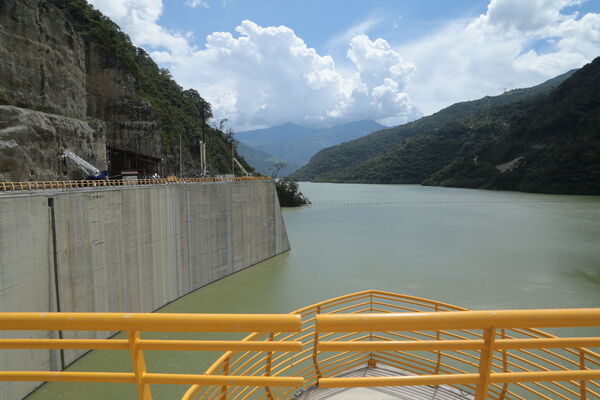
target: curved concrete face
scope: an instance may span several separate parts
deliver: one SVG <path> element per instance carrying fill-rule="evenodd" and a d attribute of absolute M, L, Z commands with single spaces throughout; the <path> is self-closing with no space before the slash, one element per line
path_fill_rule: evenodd
<path fill-rule="evenodd" d="M 0 195 L 0 312 L 56 311 L 75 312 L 150 312 L 202 286 L 290 249 L 288 238 L 273 183 L 266 182 L 226 182 L 191 184 L 177 184 L 53 192 L 48 191 L 16 195 Z M 68 350 L 61 354 L 54 350 L 1 350 L 0 355 L 0 370 L 57 370 L 81 356 L 82 351 Z M 19 400 L 38 385 L 26 382 L 0 382 L 0 391 L 7 400 Z M 106 337 L 113 333 L 63 332 L 63 338 L 94 338 Z M 32 332 L 0 332 L 2 338 L 32 338 Z M 39 332 L 36 337 L 45 338 L 56 337 L 57 333 Z"/>

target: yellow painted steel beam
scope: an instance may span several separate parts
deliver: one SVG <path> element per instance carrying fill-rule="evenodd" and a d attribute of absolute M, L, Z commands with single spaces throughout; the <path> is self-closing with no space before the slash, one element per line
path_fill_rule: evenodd
<path fill-rule="evenodd" d="M 183 374 L 170 374 L 144 373 L 142 379 L 143 384 L 188 384 L 211 385 L 254 386 L 302 387 L 304 380 L 302 377 L 279 377 L 245 376 L 205 375 Z M 83 382 L 126 383 L 135 383 L 135 375 L 131 373 L 95 372 L 65 372 L 43 371 L 0 371 L 0 381 L 30 381 Z"/>
<path fill-rule="evenodd" d="M 319 351 L 330 351 L 343 352 L 394 351 L 427 351 L 450 350 L 479 350 L 483 348 L 484 340 L 426 340 L 404 341 L 353 341 L 349 342 L 337 341 L 326 341 L 319 343 Z M 495 350 L 524 349 L 576 348 L 587 347 L 596 347 L 600 346 L 600 337 L 591 337 L 589 338 L 550 338 L 528 339 L 501 339 L 495 341 Z"/>
<path fill-rule="evenodd" d="M 196 332 L 298 332 L 301 328 L 301 316 L 289 314 L 198 314 L 136 313 L 0 313 L 0 330 L 70 330 L 131 331 Z"/>
<path fill-rule="evenodd" d="M 581 309 L 553 309 L 531 310 L 506 310 L 472 311 L 404 313 L 358 314 L 322 314 L 316 316 L 316 324 L 318 332 L 351 332 L 384 331 L 434 330 L 447 329 L 485 329 L 493 326 L 497 328 L 530 328 L 551 327 L 600 326 L 600 308 L 583 308 Z"/>
<path fill-rule="evenodd" d="M 596 347 L 600 346 L 600 337 L 583 337 L 581 338 L 547 338 L 525 339 L 501 339 L 495 341 L 495 350 L 526 349 L 574 348 L 591 347 Z"/>
<path fill-rule="evenodd" d="M 138 400 L 152 400 L 153 398 L 150 385 L 143 382 L 143 377 L 147 370 L 145 360 L 144 352 L 138 348 L 138 344 L 141 339 L 140 331 L 128 331 L 128 338 L 130 353 L 134 375 L 138 393 Z"/>
<path fill-rule="evenodd" d="M 277 377 L 253 376 L 208 375 L 178 374 L 165 374 L 145 373 L 142 381 L 147 384 L 187 384 L 210 385 L 253 386 L 302 387 L 304 383 L 304 378 L 300 377 Z"/>
<path fill-rule="evenodd" d="M 86 339 L 0 339 L 0 349 L 101 349 L 124 350 L 128 350 L 129 348 L 127 340 L 121 339 L 108 339 L 104 340 Z"/>
<path fill-rule="evenodd" d="M 409 386 L 428 385 L 443 385 L 441 384 L 454 385 L 462 384 L 464 385 L 477 383 L 479 380 L 479 374 L 451 374 L 447 375 L 417 375 L 397 376 L 375 377 L 343 378 L 320 378 L 317 385 L 321 388 L 361 387 Z"/>
<path fill-rule="evenodd" d="M 545 371 L 523 372 L 501 373 L 492 373 L 490 376 L 491 383 L 506 383 L 556 381 L 584 380 L 585 381 L 600 379 L 600 370 L 568 370 L 566 371 Z"/>
<path fill-rule="evenodd" d="M 48 382 L 52 381 L 69 382 L 95 382 L 128 383 L 135 383 L 135 377 L 133 373 L 99 372 L 64 372 L 42 371 L 0 371 L 0 381 L 31 381 Z"/>
<path fill-rule="evenodd" d="M 479 382 L 479 374 L 472 374 L 421 375 L 392 376 L 378 377 L 338 378 L 320 378 L 317 385 L 321 388 L 366 387 L 407 386 L 430 385 L 442 385 L 475 384 Z M 571 371 L 546 371 L 530 372 L 508 373 L 490 373 L 490 383 L 512 383 L 558 381 L 585 380 L 600 379 L 600 370 L 573 370 Z"/>
<path fill-rule="evenodd" d="M 138 345 L 141 350 L 160 350 L 183 351 L 269 351 L 302 351 L 302 343 L 298 341 L 277 342 L 257 341 L 206 341 L 184 340 L 139 340 Z"/>
<path fill-rule="evenodd" d="M 496 328 L 487 328 L 484 332 L 484 347 L 480 353 L 478 370 L 480 379 L 476 386 L 475 399 L 478 400 L 485 400 L 488 398 L 488 394 L 490 382 L 490 374 L 492 370 L 493 363 L 494 347 L 496 336 Z"/>
<path fill-rule="evenodd" d="M 398 351 L 402 350 L 407 351 L 454 350 L 474 350 L 483 348 L 483 340 L 456 340 L 450 341 L 442 340 L 438 341 L 434 340 L 425 340 L 421 341 L 365 341 L 343 342 L 329 341 L 319 343 L 319 351 L 358 352 L 383 351 Z"/>

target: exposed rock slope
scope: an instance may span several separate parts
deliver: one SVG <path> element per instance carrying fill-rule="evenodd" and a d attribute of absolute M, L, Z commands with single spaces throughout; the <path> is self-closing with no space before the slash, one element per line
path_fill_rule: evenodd
<path fill-rule="evenodd" d="M 105 126 L 100 120 L 92 124 L 76 119 L 10 106 L 0 106 L 0 181 L 7 181 L 48 180 L 87 177 L 84 172 L 70 164 L 61 162 L 60 156 L 65 148 L 70 149 L 103 171 L 107 168 Z"/>
<path fill-rule="evenodd" d="M 73 22 L 66 18 L 65 11 L 49 1 L 17 0 L 5 0 L 0 2 L 0 76 L 0 99 L 2 103 L 74 117 L 84 117 L 87 113 L 85 40 L 77 31 Z"/>
<path fill-rule="evenodd" d="M 0 0 L 0 105 L 16 106 L 24 110 L 4 109 L 0 115 L 0 144 L 0 180 L 19 179 L 34 180 L 82 177 L 80 172 L 70 164 L 66 170 L 59 159 L 64 149 L 70 149 L 100 169 L 110 169 L 113 174 L 125 169 L 137 169 L 149 174 L 157 172 L 163 176 L 182 172 L 184 176 L 197 176 L 200 170 L 198 141 L 202 138 L 207 142 L 208 161 L 214 173 L 231 173 L 231 138 L 205 124 L 210 115 L 210 105 L 193 90 L 184 91 L 171 77 L 168 71 L 159 68 L 146 52 L 132 45 L 128 37 L 111 21 L 82 0 Z M 73 118 L 71 123 L 57 116 Z M 178 170 L 181 158 L 183 171 Z"/>

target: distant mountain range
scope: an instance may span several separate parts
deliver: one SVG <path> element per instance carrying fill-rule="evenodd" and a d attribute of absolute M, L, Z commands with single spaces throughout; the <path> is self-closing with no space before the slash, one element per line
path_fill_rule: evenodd
<path fill-rule="evenodd" d="M 258 172 L 266 176 L 270 176 L 276 173 L 278 177 L 285 177 L 297 170 L 300 166 L 285 160 L 280 159 L 263 151 L 253 148 L 240 141 L 237 147 L 237 152 L 244 157 L 245 161 L 253 167 Z"/>
<path fill-rule="evenodd" d="M 252 158 L 245 147 L 239 147 L 241 153 L 260 173 L 267 173 L 262 166 L 272 169 L 273 160 L 289 164 L 288 170 L 293 167 L 295 169 L 307 163 L 313 155 L 322 149 L 331 146 L 363 136 L 386 127 L 372 120 L 364 120 L 355 122 L 336 125 L 328 128 L 311 128 L 289 123 L 279 125 L 264 129 L 240 132 L 235 135 L 237 140 L 253 149 L 263 152 L 262 157 L 257 153 L 253 153 L 255 164 L 249 159 Z"/>
<path fill-rule="evenodd" d="M 394 183 L 422 183 L 432 185 L 558 193 L 600 194 L 600 57 L 578 71 L 571 71 L 532 88 L 512 90 L 501 95 L 453 105 L 435 114 L 401 126 L 376 132 L 361 138 L 322 150 L 313 157 L 310 162 L 292 175 L 294 179 L 329 182 Z"/>

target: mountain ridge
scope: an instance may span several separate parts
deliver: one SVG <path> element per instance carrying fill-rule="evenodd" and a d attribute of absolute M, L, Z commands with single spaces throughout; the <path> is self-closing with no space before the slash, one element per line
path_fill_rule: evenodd
<path fill-rule="evenodd" d="M 360 173 L 352 173 L 357 176 L 346 176 L 345 171 L 351 171 L 353 166 L 358 166 L 362 163 L 384 154 L 410 137 L 437 130 L 455 121 L 471 117 L 486 109 L 503 105 L 515 103 L 529 97 L 536 96 L 553 89 L 570 77 L 576 70 L 572 70 L 532 87 L 516 89 L 509 91 L 497 96 L 487 96 L 480 99 L 456 103 L 433 114 L 409 123 L 375 132 L 360 138 L 321 150 L 312 157 L 309 163 L 291 175 L 294 179 L 333 182 L 369 182 L 368 176 L 359 178 Z"/>
<path fill-rule="evenodd" d="M 298 165 L 305 165 L 314 154 L 323 148 L 367 134 L 386 127 L 372 120 L 361 120 L 322 128 L 305 127 L 290 122 L 267 128 L 235 133 L 236 139 L 255 149 L 268 153 L 277 158 L 285 160 Z"/>
<path fill-rule="evenodd" d="M 267 176 L 276 174 L 279 177 L 286 177 L 300 167 L 286 160 L 280 159 L 260 150 L 251 147 L 240 141 L 237 146 L 237 151 L 246 161 L 250 165 L 260 174 Z"/>
<path fill-rule="evenodd" d="M 576 194 L 600 194 L 600 95 L 600 57 L 578 70 L 562 75 L 530 89 L 509 92 L 503 95 L 452 106 L 439 112 L 451 115 L 452 108 L 464 111 L 435 129 L 425 130 L 404 138 L 395 146 L 364 161 L 341 168 L 327 170 L 316 177 L 313 181 L 371 183 L 416 184 L 547 193 Z M 302 179 L 302 172 L 314 166 L 312 162 L 293 175 L 297 179 Z M 474 104 L 477 112 L 463 112 Z M 317 160 L 330 148 L 312 157 Z M 415 122 L 423 124 L 434 115 Z M 380 132 L 368 136 L 376 137 Z M 353 142 L 364 142 L 364 138 Z"/>

